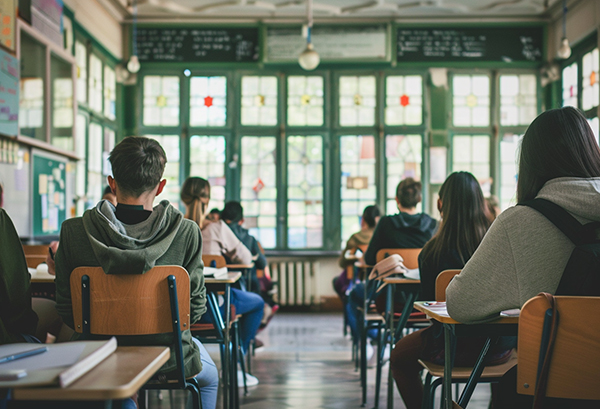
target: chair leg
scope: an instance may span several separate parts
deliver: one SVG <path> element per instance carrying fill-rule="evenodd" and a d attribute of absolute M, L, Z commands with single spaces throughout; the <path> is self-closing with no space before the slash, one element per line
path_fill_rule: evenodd
<path fill-rule="evenodd" d="M 249 349 L 246 354 L 247 366 L 246 364 L 247 372 L 247 373 L 251 374 L 252 373 L 251 368 L 251 357 L 254 356 L 254 351 L 255 341 L 254 339 L 250 341 Z M 243 360 L 243 355 L 242 358 Z"/>
<path fill-rule="evenodd" d="M 367 369 L 366 346 L 367 338 L 366 334 L 368 329 L 363 325 L 361 325 L 361 337 L 360 346 L 361 350 L 360 353 L 360 374 L 362 394 L 361 406 L 363 407 L 366 405 L 367 395 Z"/>
<path fill-rule="evenodd" d="M 430 401 L 429 396 L 431 388 L 432 376 L 430 372 L 427 372 L 423 388 L 423 390 L 422 409 L 430 409 L 432 406 L 429 401 Z"/>
<path fill-rule="evenodd" d="M 376 377 L 375 394 L 374 409 L 378 409 L 379 402 L 381 383 L 382 370 L 383 362 L 383 357 L 386 347 L 384 340 L 386 333 L 385 329 L 382 329 L 382 325 L 379 323 L 378 330 L 378 337 L 377 360 Z"/>
<path fill-rule="evenodd" d="M 240 347 L 239 328 L 237 322 L 234 327 L 234 333 L 235 345 L 234 345 L 236 361 L 240 363 L 241 369 L 243 376 L 244 396 L 247 396 L 247 389 L 246 370 L 244 360 L 244 355 Z"/>
<path fill-rule="evenodd" d="M 434 408 L 435 400 L 435 392 L 438 386 L 442 385 L 443 380 L 442 376 L 431 383 L 429 397 L 429 408 L 433 409 Z M 442 399 L 440 399 L 440 409 L 442 406 L 444 401 L 442 396 Z"/>
<path fill-rule="evenodd" d="M 190 391 L 192 400 L 193 406 L 194 409 L 202 409 L 202 406 L 200 396 L 200 392 L 196 381 L 196 384 L 190 382 L 186 382 L 186 386 L 185 389 Z M 173 404 L 171 407 L 174 408 Z"/>

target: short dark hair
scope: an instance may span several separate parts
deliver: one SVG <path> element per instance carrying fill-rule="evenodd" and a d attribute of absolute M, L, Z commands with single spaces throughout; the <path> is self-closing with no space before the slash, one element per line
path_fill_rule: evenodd
<path fill-rule="evenodd" d="M 243 219 L 243 208 L 240 203 L 236 201 L 228 201 L 221 212 L 221 218 L 227 221 L 232 223 L 236 223 Z"/>
<path fill-rule="evenodd" d="M 560 177 L 578 177 L 583 178 L 600 177 L 600 149 L 586 118 L 578 109 L 571 107 L 562 108 L 549 110 L 539 115 L 528 128 L 523 138 L 519 158 L 519 170 L 517 184 L 517 198 L 519 203 L 535 198 L 542 187 L 547 181 Z"/>
<path fill-rule="evenodd" d="M 166 155 L 162 147 L 156 140 L 144 137 L 129 136 L 122 140 L 111 152 L 109 158 L 112 168 L 113 176 L 119 187 L 127 195 L 138 197 L 144 193 L 151 190 L 157 186 L 162 178 L 167 160 Z"/>
<path fill-rule="evenodd" d="M 410 177 L 404 179 L 398 184 L 396 193 L 396 197 L 402 207 L 407 208 L 412 208 L 416 206 L 422 199 L 422 186 L 421 182 L 417 181 Z"/>
<path fill-rule="evenodd" d="M 380 211 L 377 205 L 370 205 L 365 208 L 363 212 L 362 219 L 370 228 L 374 228 L 376 224 L 376 218 L 380 216 Z"/>

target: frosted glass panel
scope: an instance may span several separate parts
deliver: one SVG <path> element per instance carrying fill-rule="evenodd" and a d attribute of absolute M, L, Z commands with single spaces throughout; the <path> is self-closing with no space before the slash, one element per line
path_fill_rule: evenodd
<path fill-rule="evenodd" d="M 375 76 L 341 76 L 339 79 L 339 122 L 341 126 L 371 126 L 375 124 L 376 90 L 376 81 Z"/>
<path fill-rule="evenodd" d="M 196 176 L 204 178 L 208 180 L 211 186 L 211 197 L 209 207 L 222 209 L 225 201 L 225 191 L 226 183 L 225 174 L 226 144 L 224 136 L 216 136 L 194 135 L 190 138 L 190 176 Z"/>
<path fill-rule="evenodd" d="M 600 106 L 599 69 L 600 62 L 599 59 L 599 50 L 597 48 L 583 56 L 582 63 L 582 109 L 586 111 L 594 107 Z"/>
<path fill-rule="evenodd" d="M 277 124 L 277 112 L 278 100 L 277 77 L 273 76 L 242 76 L 241 109 L 241 125 L 255 125 L 264 126 Z"/>
<path fill-rule="evenodd" d="M 226 126 L 226 120 L 227 79 L 223 76 L 214 76 L 212 77 L 192 77 L 190 81 L 190 126 Z"/>
<path fill-rule="evenodd" d="M 484 75 L 457 75 L 453 77 L 453 85 L 452 89 L 453 95 L 453 122 L 454 126 L 463 127 L 488 126 L 490 121 L 489 113 L 490 105 L 490 88 L 489 77 Z"/>
<path fill-rule="evenodd" d="M 323 113 L 324 99 L 323 78 L 319 76 L 289 76 L 288 81 L 287 114 L 287 123 L 291 126 L 321 126 L 324 122 Z"/>
<path fill-rule="evenodd" d="M 491 139 L 489 135 L 455 135 L 452 140 L 453 144 L 452 148 L 453 156 L 452 171 L 467 171 L 472 173 L 477 179 L 481 185 L 484 195 L 488 196 L 491 190 L 490 165 L 490 141 Z"/>
<path fill-rule="evenodd" d="M 502 126 L 525 125 L 530 124 L 537 115 L 537 80 L 535 75 L 531 74 L 524 74 L 520 75 L 500 75 L 500 122 Z"/>
<path fill-rule="evenodd" d="M 175 76 L 145 76 L 143 86 L 143 121 L 144 125 L 153 126 L 175 126 L 179 125 L 179 94 L 180 90 L 179 77 Z"/>
<path fill-rule="evenodd" d="M 565 67 L 562 72 L 562 88 L 563 106 L 569 106 L 578 107 L 578 103 L 577 68 L 577 63 L 574 63 L 569 66 Z"/>
<path fill-rule="evenodd" d="M 385 150 L 387 166 L 386 177 L 386 198 L 388 205 L 386 205 L 387 213 L 392 214 L 396 213 L 397 206 L 395 200 L 397 186 L 403 178 L 411 177 L 417 180 L 421 180 L 421 167 L 423 159 L 422 135 L 387 135 L 385 141 L 386 145 Z M 419 202 L 418 210 L 422 209 Z"/>
<path fill-rule="evenodd" d="M 390 76 L 386 77 L 386 98 L 385 119 L 386 125 L 420 125 L 422 121 L 423 93 L 422 77 L 417 74 L 412 76 Z"/>

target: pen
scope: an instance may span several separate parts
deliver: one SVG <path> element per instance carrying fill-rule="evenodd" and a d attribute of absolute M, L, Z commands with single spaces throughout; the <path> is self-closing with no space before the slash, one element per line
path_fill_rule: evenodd
<path fill-rule="evenodd" d="M 26 351 L 19 353 L 14 354 L 1 357 L 0 358 L 0 363 L 4 363 L 27 357 L 40 354 L 47 351 L 47 347 L 43 347 L 35 349 Z"/>

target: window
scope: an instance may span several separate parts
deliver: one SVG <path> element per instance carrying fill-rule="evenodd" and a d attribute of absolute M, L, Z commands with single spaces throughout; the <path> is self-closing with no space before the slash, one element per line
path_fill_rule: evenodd
<path fill-rule="evenodd" d="M 102 153 L 104 149 L 103 130 L 101 125 L 92 122 L 89 126 L 88 139 L 87 159 L 88 163 L 87 184 L 87 195 L 88 207 L 92 207 L 102 198 L 102 190 L 106 182 L 103 173 Z"/>
<path fill-rule="evenodd" d="M 92 53 L 90 56 L 89 87 L 89 99 L 88 104 L 90 109 L 99 113 L 103 113 L 103 101 L 102 62 L 99 57 Z"/>
<path fill-rule="evenodd" d="M 490 167 L 490 137 L 487 135 L 455 135 L 452 140 L 453 144 L 452 150 L 453 154 L 453 166 L 452 171 L 466 171 L 471 172 L 480 183 L 485 196 L 489 196 L 491 188 Z"/>
<path fill-rule="evenodd" d="M 582 108 L 585 112 L 600 105 L 599 69 L 600 61 L 598 48 L 595 49 L 585 54 L 582 60 Z"/>
<path fill-rule="evenodd" d="M 241 141 L 241 185 L 240 189 L 241 203 L 244 209 L 245 225 L 249 230 L 261 243 L 264 248 L 274 248 L 277 244 L 276 222 L 277 210 L 277 193 L 276 182 L 277 168 L 276 158 L 277 154 L 275 137 L 267 136 L 242 136 Z"/>
<path fill-rule="evenodd" d="M 410 76 L 390 76 L 386 77 L 386 96 L 385 123 L 388 125 L 422 125 L 423 93 L 422 78 L 419 74 Z"/>
<path fill-rule="evenodd" d="M 45 78 L 46 66 L 45 47 L 24 32 L 21 33 L 20 56 L 21 69 L 20 78 L 20 93 L 19 118 L 20 134 L 41 140 L 46 141 L 46 133 L 44 107 L 45 95 Z"/>
<path fill-rule="evenodd" d="M 275 125 L 278 123 L 277 116 L 278 94 L 277 83 L 277 77 L 273 76 L 244 76 L 242 79 L 241 104 L 241 125 L 255 125 L 262 126 Z"/>
<path fill-rule="evenodd" d="M 224 136 L 216 136 L 194 135 L 190 139 L 190 176 L 196 176 L 204 178 L 208 180 L 211 186 L 211 195 L 209 207 L 214 208 L 223 209 L 225 202 L 225 195 L 226 181 L 225 174 L 226 144 Z"/>
<path fill-rule="evenodd" d="M 562 88 L 563 106 L 569 106 L 578 107 L 578 92 L 577 77 L 578 79 L 577 70 L 577 63 L 573 63 L 563 69 L 562 74 Z"/>
<path fill-rule="evenodd" d="M 82 43 L 76 40 L 75 45 L 75 56 L 77 64 L 77 102 L 86 104 L 87 100 L 87 47 Z"/>
<path fill-rule="evenodd" d="M 453 78 L 453 85 L 452 89 L 453 97 L 453 125 L 457 127 L 478 127 L 489 126 L 490 122 L 490 84 L 489 77 L 485 75 L 455 75 Z"/>
<path fill-rule="evenodd" d="M 76 119 L 76 133 L 77 137 L 76 142 L 76 153 L 80 160 L 76 162 L 76 172 L 75 195 L 81 198 L 86 197 L 86 171 L 87 167 L 86 152 L 86 144 L 88 131 L 87 118 L 86 116 L 79 113 Z M 76 207 L 76 214 L 81 215 L 86 209 L 86 205 L 83 200 L 78 200 Z"/>
<path fill-rule="evenodd" d="M 180 162 L 180 146 L 179 148 L 180 138 L 178 135 L 144 135 L 147 137 L 157 140 L 163 148 L 167 157 L 163 178 L 166 179 L 166 184 L 162 194 L 158 196 L 155 201 L 155 205 L 159 203 L 162 200 L 168 200 L 171 204 L 177 208 L 180 201 L 180 180 L 179 176 Z"/>
<path fill-rule="evenodd" d="M 537 115 L 537 93 L 536 88 L 537 79 L 535 75 L 529 74 L 521 75 L 500 75 L 500 122 L 501 126 L 529 125 Z"/>
<path fill-rule="evenodd" d="M 321 126 L 324 122 L 324 99 L 323 78 L 320 76 L 288 76 L 288 83 L 287 114 L 287 122 L 289 126 Z"/>
<path fill-rule="evenodd" d="M 421 168 L 423 151 L 422 153 L 422 135 L 387 135 L 386 140 L 385 153 L 387 166 L 386 173 L 386 214 L 393 214 L 397 213 L 397 204 L 395 200 L 396 194 L 396 189 L 401 180 L 408 177 L 412 177 L 416 180 L 421 180 Z M 421 211 L 421 204 L 418 204 L 418 210 Z"/>
<path fill-rule="evenodd" d="M 516 204 L 516 192 L 518 169 L 518 158 L 519 146 L 523 135 L 505 134 L 500 143 L 500 164 L 501 168 L 500 179 L 500 206 L 501 210 L 505 210 L 507 208 Z"/>
<path fill-rule="evenodd" d="M 339 79 L 339 122 L 340 126 L 371 126 L 375 124 L 376 90 L 376 80 L 375 76 L 341 76 Z"/>
<path fill-rule="evenodd" d="M 112 120 L 116 120 L 116 78 L 114 69 L 108 66 L 104 66 L 104 114 L 108 119 Z"/>
<path fill-rule="evenodd" d="M 73 82 L 71 70 L 73 65 L 51 54 L 51 61 L 52 104 L 52 124 L 51 141 L 53 145 L 65 150 L 73 151 L 73 140 L 72 133 L 74 117 L 73 102 Z"/>
<path fill-rule="evenodd" d="M 222 126 L 226 126 L 226 111 L 227 81 L 226 77 L 222 76 L 205 77 L 197 76 L 190 79 L 190 126 L 202 126 L 207 127 Z"/>
<path fill-rule="evenodd" d="M 360 229 L 360 218 L 365 207 L 376 203 L 376 193 L 375 174 L 376 170 L 375 149 L 375 140 L 374 136 L 349 135 L 340 137 L 341 186 L 341 239 L 344 243 L 352 234 Z"/>
<path fill-rule="evenodd" d="M 287 210 L 288 216 L 288 248 L 318 248 L 323 246 L 323 142 L 321 136 L 289 136 L 287 140 L 287 148 L 288 160 L 287 164 L 288 174 L 287 192 L 288 196 Z"/>
<path fill-rule="evenodd" d="M 175 76 L 145 76 L 143 84 L 143 124 L 147 126 L 179 126 L 180 100 L 179 96 L 180 92 L 179 77 Z"/>

